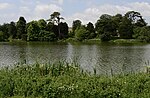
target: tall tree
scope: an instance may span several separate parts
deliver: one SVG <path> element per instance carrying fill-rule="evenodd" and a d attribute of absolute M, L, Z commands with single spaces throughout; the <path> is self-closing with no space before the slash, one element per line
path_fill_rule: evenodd
<path fill-rule="evenodd" d="M 38 41 L 40 31 L 40 27 L 38 26 L 38 22 L 37 21 L 33 21 L 28 24 L 27 33 L 27 40 L 30 41 Z"/>
<path fill-rule="evenodd" d="M 85 40 L 83 39 L 87 39 L 87 31 L 85 26 L 82 26 L 78 27 L 75 31 L 75 38 L 80 41 Z"/>
<path fill-rule="evenodd" d="M 122 22 L 123 16 L 120 14 L 116 14 L 116 15 L 112 17 L 112 20 L 114 25 L 116 29 L 117 30 L 113 32 L 115 33 L 111 34 L 114 36 L 118 36 L 119 35 L 119 31 L 118 33 L 120 24 Z"/>
<path fill-rule="evenodd" d="M 26 21 L 24 17 L 20 17 L 17 23 L 17 27 L 16 25 L 17 29 L 17 38 L 19 39 L 23 38 L 23 37 L 26 33 Z"/>
<path fill-rule="evenodd" d="M 107 14 L 103 14 L 104 15 L 101 15 L 100 19 L 96 22 L 95 26 L 96 28 L 96 30 L 98 34 L 103 41 L 104 38 L 104 41 L 110 40 L 110 37 L 114 34 L 112 33 L 116 32 L 116 27 L 113 21 L 112 20 L 112 16 Z"/>
<path fill-rule="evenodd" d="M 90 39 L 96 37 L 95 29 L 93 24 L 92 24 L 90 21 L 87 25 L 86 29 L 88 33 L 88 39 Z"/>
<path fill-rule="evenodd" d="M 75 32 L 76 29 L 81 26 L 82 22 L 79 20 L 75 20 L 74 22 L 73 20 L 72 28 L 72 32 Z"/>
<path fill-rule="evenodd" d="M 58 38 L 60 38 L 61 37 L 59 24 L 60 24 L 61 20 L 65 18 L 61 17 L 60 18 L 60 13 L 59 12 L 55 12 L 50 15 L 50 19 L 47 21 L 51 21 L 58 26 L 58 34 L 59 34 Z"/>
<path fill-rule="evenodd" d="M 138 26 L 142 27 L 147 25 L 147 24 L 144 20 L 142 16 L 139 12 L 131 11 L 130 11 L 126 13 L 125 16 L 126 17 L 132 22 L 132 24 L 136 25 L 134 26 Z"/>
<path fill-rule="evenodd" d="M 131 21 L 131 19 L 130 21 L 127 17 L 123 17 L 122 22 L 120 24 L 118 31 L 120 35 L 121 38 L 127 39 L 131 39 L 133 34 L 133 25 Z"/>
<path fill-rule="evenodd" d="M 0 26 L 0 31 L 2 31 L 1 34 L 3 33 L 3 39 L 7 40 L 9 37 L 8 31 L 9 25 L 8 23 L 4 23 L 4 24 Z"/>
<path fill-rule="evenodd" d="M 59 25 L 60 29 L 60 39 L 67 38 L 68 36 L 68 24 L 66 22 L 64 23 L 61 22 Z"/>
<path fill-rule="evenodd" d="M 16 36 L 17 31 L 16 26 L 14 22 L 11 22 L 9 25 L 8 29 L 8 33 L 10 37 L 15 38 Z"/>
<path fill-rule="evenodd" d="M 46 31 L 53 32 L 56 38 L 57 37 L 58 38 L 59 37 L 58 30 L 58 26 L 56 24 L 55 26 L 53 22 L 52 24 L 51 20 L 50 23 L 49 21 L 46 27 Z"/>
<path fill-rule="evenodd" d="M 39 28 L 42 30 L 46 30 L 47 23 L 44 19 L 40 19 L 38 22 Z"/>

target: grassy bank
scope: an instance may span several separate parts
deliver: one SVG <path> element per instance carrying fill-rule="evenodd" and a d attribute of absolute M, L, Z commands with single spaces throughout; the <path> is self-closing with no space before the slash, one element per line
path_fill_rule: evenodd
<path fill-rule="evenodd" d="M 9 97 L 12 98 L 20 98 L 24 97 L 31 98 L 149 98 L 150 96 L 150 74 L 146 73 L 133 74 L 122 76 L 124 75 L 120 75 L 111 77 L 104 76 L 90 75 L 81 71 L 77 64 L 70 64 L 63 62 L 58 62 L 60 63 L 50 64 L 42 64 L 24 65 L 16 65 L 12 67 L 7 67 L 0 69 L 0 97 L 3 98 Z"/>
<path fill-rule="evenodd" d="M 144 42 L 140 40 L 136 39 L 116 39 L 108 41 L 108 43 L 121 44 L 140 44 L 147 43 L 149 42 Z M 103 43 L 100 39 L 96 38 L 98 39 L 88 39 L 81 41 L 76 40 L 78 39 L 73 38 L 69 38 L 65 40 L 61 40 L 57 42 L 71 42 L 71 43 L 75 42 L 88 43 Z M 107 42 L 107 41 L 106 40 L 106 42 Z"/>
<path fill-rule="evenodd" d="M 125 43 L 125 44 L 138 44 L 138 43 L 145 43 L 141 41 L 136 39 L 115 39 L 115 40 L 111 40 L 110 42 L 117 43 L 120 44 L 123 43 L 124 44 Z M 146 42 L 145 42 L 146 43 Z"/>
<path fill-rule="evenodd" d="M 93 44 L 94 43 L 95 44 L 96 43 L 100 44 L 98 43 L 104 43 L 100 40 L 102 39 L 97 38 L 93 39 L 87 39 L 80 41 L 75 38 L 67 38 L 69 39 L 64 39 L 55 41 L 51 41 L 56 43 L 59 42 L 57 43 L 62 42 L 77 43 L 89 43 Z M 120 44 L 140 44 L 147 43 L 149 42 L 145 42 L 137 39 L 112 39 L 114 40 L 107 41 L 105 41 L 109 43 Z M 6 42 L 21 43 L 29 42 L 27 41 L 26 41 L 19 39 L 12 39 L 8 41 L 4 41 Z M 41 41 L 28 41 L 30 42 L 39 42 Z M 48 41 L 44 41 L 42 42 L 46 42 Z"/>

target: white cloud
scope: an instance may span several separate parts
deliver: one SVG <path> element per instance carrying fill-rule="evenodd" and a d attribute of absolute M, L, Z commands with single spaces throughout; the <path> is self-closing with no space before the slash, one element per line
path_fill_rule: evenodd
<path fill-rule="evenodd" d="M 40 5 L 37 5 L 35 8 L 35 12 L 37 13 L 41 13 L 42 14 L 43 13 L 50 12 L 59 11 L 63 11 L 61 10 L 63 9 L 58 6 L 54 4 L 48 4 L 50 5 L 44 4 Z"/>
<path fill-rule="evenodd" d="M 23 15 L 29 15 L 27 14 L 31 13 L 30 7 L 29 9 L 27 6 L 22 6 L 24 7 L 20 7 L 20 13 Z"/>
<path fill-rule="evenodd" d="M 21 5 L 33 5 L 33 4 L 38 2 L 39 1 L 27 0 L 20 0 Z"/>
<path fill-rule="evenodd" d="M 24 16 L 28 22 L 34 20 L 38 20 L 42 18 L 43 19 L 48 19 L 51 13 L 54 13 L 52 12 L 56 11 L 62 12 L 64 10 L 59 6 L 61 5 L 58 5 L 63 3 L 63 0 L 51 0 L 46 2 L 48 3 L 43 2 L 45 1 L 37 0 L 23 0 L 19 1 L 21 2 L 21 7 L 20 5 L 18 16 L 16 17 Z"/>
<path fill-rule="evenodd" d="M 146 17 L 146 22 L 149 22 L 150 24 L 150 18 L 147 17 L 150 17 L 150 4 L 146 2 L 134 2 L 136 3 L 132 3 L 124 5 L 115 5 L 107 4 L 99 6 L 94 6 L 86 9 L 82 12 L 80 13 L 76 13 L 71 16 L 65 18 L 67 18 L 67 21 L 69 24 L 70 27 L 72 25 L 72 21 L 78 19 L 80 19 L 83 23 L 84 24 L 88 24 L 86 23 L 91 22 L 95 23 L 102 14 L 107 14 L 114 15 L 119 13 L 123 15 L 127 12 L 132 10 L 140 12 L 145 19 Z"/>
<path fill-rule="evenodd" d="M 0 3 L 0 10 L 8 9 L 8 8 L 12 7 L 12 5 L 8 3 Z"/>
<path fill-rule="evenodd" d="M 45 15 L 47 18 L 50 14 L 51 13 L 56 11 L 61 12 L 62 10 L 62 8 L 54 4 L 48 4 L 50 5 L 44 4 L 39 4 L 41 5 L 37 5 L 34 10 L 35 16 L 37 18 L 45 18 Z"/>
<path fill-rule="evenodd" d="M 146 2 L 137 2 L 135 3 L 129 4 L 129 7 L 136 11 L 140 12 L 143 16 L 150 16 L 150 4 Z"/>
<path fill-rule="evenodd" d="M 62 5 L 64 1 L 65 0 L 53 0 L 50 2 L 57 4 Z"/>
<path fill-rule="evenodd" d="M 58 1 L 59 4 L 63 4 L 63 0 L 55 0 Z"/>
<path fill-rule="evenodd" d="M 20 9 L 19 13 L 17 17 L 24 16 L 28 22 L 34 20 L 38 20 L 42 18 L 43 19 L 48 19 L 51 13 L 53 13 L 55 11 L 62 12 L 63 11 L 62 8 L 54 4 L 37 4 L 36 6 L 31 9 L 31 7 L 27 6 L 20 7 Z"/>

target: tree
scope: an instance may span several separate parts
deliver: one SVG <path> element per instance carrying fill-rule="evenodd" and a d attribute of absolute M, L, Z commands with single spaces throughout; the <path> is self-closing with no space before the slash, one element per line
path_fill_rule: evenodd
<path fill-rule="evenodd" d="M 25 21 L 24 17 L 20 17 L 17 23 L 17 27 L 16 25 L 17 29 L 17 38 L 19 39 L 23 38 L 24 35 L 26 35 L 26 19 Z"/>
<path fill-rule="evenodd" d="M 38 41 L 40 30 L 40 28 L 37 21 L 33 21 L 28 24 L 27 33 L 27 40 L 30 41 Z"/>
<path fill-rule="evenodd" d="M 122 22 L 123 16 L 120 14 L 116 14 L 116 15 L 112 17 L 112 21 L 116 30 L 117 31 L 113 31 L 115 32 L 111 35 L 114 36 L 118 36 L 120 34 L 118 33 L 120 24 Z"/>
<path fill-rule="evenodd" d="M 74 22 L 73 20 L 72 28 L 72 32 L 76 32 L 74 31 L 81 26 L 82 22 L 79 20 L 75 20 Z"/>
<path fill-rule="evenodd" d="M 16 36 L 17 31 L 16 26 L 14 22 L 11 22 L 8 27 L 8 33 L 10 37 L 15 38 Z"/>
<path fill-rule="evenodd" d="M 60 32 L 61 34 L 59 25 L 60 24 L 60 20 L 65 18 L 61 17 L 60 18 L 60 13 L 59 12 L 55 12 L 50 15 L 50 19 L 47 21 L 51 21 L 55 24 L 57 24 L 58 28 L 58 38 L 62 37 L 61 36 L 61 35 Z"/>
<path fill-rule="evenodd" d="M 60 39 L 67 38 L 68 36 L 68 24 L 66 22 L 64 23 L 61 22 L 59 25 L 60 29 Z"/>
<path fill-rule="evenodd" d="M 0 26 L 0 31 L 3 31 L 0 33 L 4 36 L 3 37 L 3 39 L 8 40 L 9 36 L 8 32 L 9 24 L 8 23 L 4 23 L 4 24 Z M 3 32 L 3 34 L 2 33 Z"/>
<path fill-rule="evenodd" d="M 101 41 L 107 41 L 111 40 L 111 37 L 110 32 L 104 32 L 100 37 Z"/>
<path fill-rule="evenodd" d="M 53 24 L 55 23 L 49 22 L 46 27 L 46 31 L 52 32 L 56 35 L 54 36 L 58 38 L 59 36 L 58 30 L 58 26 L 56 25 Z"/>
<path fill-rule="evenodd" d="M 150 27 L 149 26 L 145 26 L 143 27 L 138 27 L 134 29 L 134 38 L 138 39 L 145 42 L 150 42 Z"/>
<path fill-rule="evenodd" d="M 87 25 L 86 29 L 88 33 L 88 39 L 90 39 L 96 37 L 95 29 L 93 24 L 92 24 L 90 21 Z"/>
<path fill-rule="evenodd" d="M 60 13 L 59 12 L 55 12 L 50 15 L 50 19 L 47 21 L 52 21 L 52 22 L 57 24 L 58 25 L 59 24 L 61 19 L 65 19 L 62 17 L 60 17 Z"/>
<path fill-rule="evenodd" d="M 132 24 L 136 25 L 134 26 L 138 26 L 142 27 L 147 25 L 147 24 L 144 20 L 140 13 L 138 12 L 132 11 L 130 11 L 126 13 L 125 16 L 126 17 L 132 22 Z"/>
<path fill-rule="evenodd" d="M 105 37 L 105 34 L 107 34 L 107 36 L 109 39 L 107 40 L 110 40 L 110 37 L 115 34 L 112 33 L 116 33 L 116 28 L 115 24 L 112 19 L 112 16 L 111 16 L 107 14 L 103 14 L 104 15 L 101 15 L 100 19 L 96 22 L 95 26 L 96 28 L 96 30 L 100 38 Z"/>
<path fill-rule="evenodd" d="M 54 24 L 52 22 L 48 22 L 48 24 L 46 26 L 46 31 L 53 32 L 53 30 Z"/>
<path fill-rule="evenodd" d="M 39 34 L 38 40 L 41 41 L 52 41 L 56 40 L 56 37 L 54 33 L 53 32 L 45 31 L 46 30 L 41 30 Z"/>
<path fill-rule="evenodd" d="M 40 19 L 38 22 L 38 23 L 40 30 L 46 30 L 47 23 L 44 19 Z"/>
<path fill-rule="evenodd" d="M 120 35 L 120 38 L 129 39 L 131 39 L 133 34 L 133 26 L 131 20 L 130 21 L 127 17 L 123 17 L 122 22 L 120 24 L 118 31 Z"/>
<path fill-rule="evenodd" d="M 0 33 L 0 41 L 4 41 L 5 40 L 4 35 L 4 34 L 1 30 Z"/>
<path fill-rule="evenodd" d="M 87 31 L 85 26 L 82 26 L 78 27 L 75 31 L 75 38 L 80 41 L 85 40 L 83 39 L 87 39 Z"/>

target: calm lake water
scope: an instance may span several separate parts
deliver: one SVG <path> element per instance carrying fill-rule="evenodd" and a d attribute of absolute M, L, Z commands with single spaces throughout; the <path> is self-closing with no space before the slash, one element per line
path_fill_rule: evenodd
<path fill-rule="evenodd" d="M 40 43 L 34 42 L 36 43 L 0 43 L 0 66 L 13 65 L 19 62 L 25 62 L 31 64 L 37 62 L 41 63 L 56 62 L 62 60 L 66 60 L 67 62 L 71 62 L 75 61 L 80 64 L 82 69 L 86 70 L 89 72 L 93 73 L 93 67 L 100 74 L 110 74 L 110 72 L 115 74 L 118 73 L 122 73 L 139 72 L 143 70 L 143 66 L 148 65 L 149 65 L 150 55 L 150 44 L 135 45 L 131 44 L 116 44 L 104 43 L 100 44 L 74 43 L 75 44 L 67 43 Z"/>

